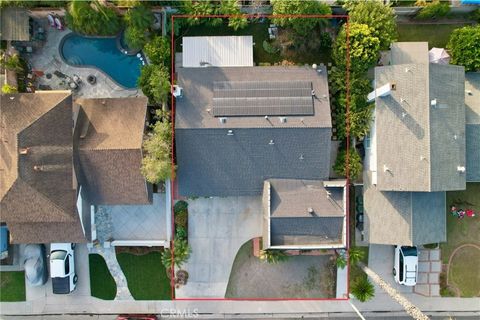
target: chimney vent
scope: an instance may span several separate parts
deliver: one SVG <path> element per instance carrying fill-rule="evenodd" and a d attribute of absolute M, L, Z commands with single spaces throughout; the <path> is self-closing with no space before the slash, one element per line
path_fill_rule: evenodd
<path fill-rule="evenodd" d="M 28 152 L 29 148 L 20 148 L 19 152 L 21 155 L 25 155 L 29 153 Z"/>
<path fill-rule="evenodd" d="M 220 119 L 219 117 L 219 122 L 223 124 L 226 123 L 227 119 L 228 118 L 222 117 Z"/>
<path fill-rule="evenodd" d="M 285 117 L 279 117 L 280 124 L 281 123 L 286 123 L 287 122 L 287 118 Z"/>
<path fill-rule="evenodd" d="M 435 108 L 437 104 L 437 100 L 436 99 L 432 99 L 431 102 L 431 106 Z"/>
<path fill-rule="evenodd" d="M 314 209 L 311 207 L 310 206 L 307 210 L 310 215 L 314 216 L 315 214 Z"/>
<path fill-rule="evenodd" d="M 466 169 L 464 166 L 457 166 L 457 171 L 460 173 L 465 173 Z"/>
<path fill-rule="evenodd" d="M 274 143 L 275 145 L 274 140 L 270 140 L 269 143 L 269 145 L 274 145 Z"/>
<path fill-rule="evenodd" d="M 43 171 L 43 166 L 39 165 L 34 165 L 33 169 L 35 169 L 33 170 L 40 172 L 38 171 Z"/>
<path fill-rule="evenodd" d="M 302 153 L 299 158 L 299 160 L 304 160 L 304 156 Z"/>

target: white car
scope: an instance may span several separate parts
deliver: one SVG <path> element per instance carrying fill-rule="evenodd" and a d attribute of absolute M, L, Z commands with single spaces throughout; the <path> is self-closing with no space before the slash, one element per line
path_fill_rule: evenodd
<path fill-rule="evenodd" d="M 418 273 L 418 251 L 416 246 L 400 246 L 396 245 L 395 248 L 394 266 L 393 271 L 394 278 L 397 283 L 407 286 L 415 286 L 417 281 Z"/>
<path fill-rule="evenodd" d="M 74 255 L 75 244 L 71 243 L 52 243 L 50 250 L 50 272 L 52 280 L 52 288 L 54 294 L 66 294 L 71 293 L 75 289 L 78 278 L 75 272 Z"/>

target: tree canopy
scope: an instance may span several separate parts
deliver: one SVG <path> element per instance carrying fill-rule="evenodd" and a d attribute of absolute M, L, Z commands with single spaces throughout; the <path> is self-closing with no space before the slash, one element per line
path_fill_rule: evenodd
<path fill-rule="evenodd" d="M 367 24 L 349 23 L 349 44 L 350 67 L 353 72 L 360 72 L 368 70 L 368 68 L 374 66 L 377 60 L 380 48 L 380 42 L 379 38 L 375 36 L 373 28 L 370 28 Z M 347 47 L 346 38 L 346 25 L 343 25 L 337 37 L 337 40 L 334 47 L 333 58 L 339 67 L 346 65 L 346 51 Z"/>
<path fill-rule="evenodd" d="M 331 9 L 327 4 L 314 0 L 271 0 L 274 15 L 328 15 L 332 13 Z M 273 19 L 274 23 L 278 24 L 279 26 L 292 28 L 297 34 L 304 36 L 308 36 L 311 31 L 318 26 L 325 25 L 327 20 L 319 18 L 308 18 L 286 17 L 282 17 Z"/>
<path fill-rule="evenodd" d="M 152 11 L 147 7 L 140 3 L 129 9 L 126 13 L 124 17 L 127 27 L 125 31 L 125 40 L 127 44 L 130 48 L 138 49 L 142 49 L 147 42 L 149 38 L 149 29 L 153 22 L 154 18 Z"/>
<path fill-rule="evenodd" d="M 156 36 L 149 42 L 145 45 L 144 50 L 145 54 L 147 55 L 150 60 L 152 64 L 160 64 L 164 65 L 168 67 L 170 63 L 170 57 L 171 53 L 170 42 L 167 37 L 160 36 Z"/>
<path fill-rule="evenodd" d="M 217 26 L 223 23 L 224 18 L 212 17 L 206 18 L 197 16 L 214 15 L 241 15 L 239 0 L 225 0 L 217 1 L 213 0 L 197 1 L 187 0 L 183 2 L 182 12 L 193 16 L 186 19 L 189 25 L 198 25 L 202 23 L 205 23 L 212 26 Z M 248 25 L 248 20 L 243 17 L 230 17 L 228 20 L 228 26 L 235 30 L 243 28 Z"/>
<path fill-rule="evenodd" d="M 68 6 L 65 18 L 69 28 L 79 33 L 89 35 L 114 35 L 118 33 L 122 26 L 121 20 L 113 9 L 100 4 L 98 0 L 91 1 L 73 0 Z"/>
<path fill-rule="evenodd" d="M 360 155 L 353 146 L 349 148 L 349 166 L 348 164 L 349 172 L 349 179 L 354 180 L 361 175 L 362 171 L 362 161 Z M 335 163 L 333 167 L 334 171 L 338 174 L 346 177 L 347 173 L 347 169 L 346 158 L 347 154 L 346 150 L 340 150 Z"/>
<path fill-rule="evenodd" d="M 453 30 L 446 48 L 450 51 L 451 57 L 451 63 L 464 66 L 466 71 L 476 71 L 480 70 L 480 25 L 475 25 L 469 26 Z"/>
<path fill-rule="evenodd" d="M 166 180 L 170 178 L 172 173 L 171 168 L 171 159 L 172 143 L 171 138 L 172 128 L 168 115 L 160 110 L 157 114 L 158 121 L 152 126 L 153 132 L 146 141 L 145 140 L 143 146 L 145 153 L 142 163 L 141 172 L 149 183 L 158 183 Z"/>
<path fill-rule="evenodd" d="M 149 103 L 159 105 L 167 101 L 168 96 L 171 88 L 169 79 L 170 75 L 167 67 L 163 65 L 147 65 L 142 68 L 140 76 L 137 81 L 138 85 L 142 90 L 145 95 L 149 98 Z"/>
<path fill-rule="evenodd" d="M 395 14 L 393 8 L 388 5 L 384 5 L 381 1 L 363 0 L 349 0 L 343 7 L 348 11 L 350 23 L 366 24 L 372 29 L 372 34 L 380 40 L 380 48 L 384 50 L 388 49 L 391 43 L 397 39 L 397 32 L 395 18 Z"/>

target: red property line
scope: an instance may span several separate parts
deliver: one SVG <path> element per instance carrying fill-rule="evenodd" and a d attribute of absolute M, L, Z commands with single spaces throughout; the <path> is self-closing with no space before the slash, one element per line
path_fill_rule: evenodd
<path fill-rule="evenodd" d="M 175 82 L 175 43 L 174 24 L 175 18 L 268 18 L 340 18 L 346 20 L 346 140 L 346 182 L 347 186 L 346 191 L 346 210 L 347 214 L 346 225 L 346 241 L 347 251 L 349 248 L 349 224 L 350 216 L 349 212 L 350 208 L 349 193 L 350 175 L 349 168 L 350 128 L 349 114 L 350 96 L 350 58 L 349 15 L 305 15 L 285 14 L 281 15 L 263 14 L 218 15 L 193 15 L 179 14 L 171 16 L 171 82 L 172 86 L 171 111 L 171 128 L 172 126 L 171 139 L 172 144 L 171 153 L 171 176 L 175 177 L 175 152 L 174 148 L 175 134 L 175 100 L 173 96 L 173 86 Z M 170 276 L 171 274 L 171 299 L 181 301 L 342 301 L 349 300 L 350 287 L 349 282 L 349 276 L 350 264 L 347 258 L 347 297 L 343 298 L 175 298 L 174 253 L 175 230 L 174 217 L 174 202 L 176 197 L 177 187 L 176 178 L 173 178 L 171 186 L 171 219 L 172 237 L 170 247 L 172 258 Z"/>

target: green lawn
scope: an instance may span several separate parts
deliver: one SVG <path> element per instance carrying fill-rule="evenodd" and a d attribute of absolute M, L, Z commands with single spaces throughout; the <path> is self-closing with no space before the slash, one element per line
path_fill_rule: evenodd
<path fill-rule="evenodd" d="M 105 261 L 101 255 L 97 254 L 90 254 L 89 257 L 90 283 L 91 291 L 91 295 L 97 298 L 108 300 L 112 300 L 116 297 L 117 289 L 116 284 L 114 279 L 110 273 Z"/>
<path fill-rule="evenodd" d="M 446 201 L 447 206 L 446 210 L 447 230 L 447 242 L 440 245 L 443 264 L 447 264 L 452 253 L 456 248 L 463 244 L 475 244 L 480 247 L 480 213 L 480 199 L 478 196 L 480 193 L 480 183 L 467 183 L 467 189 L 463 191 L 455 191 L 447 192 Z M 480 255 L 475 248 L 467 247 L 456 254 L 453 261 L 452 270 L 449 271 L 449 278 L 451 283 L 453 281 L 463 295 L 468 295 L 475 291 L 474 283 L 478 289 L 478 267 L 480 264 Z M 457 208 L 468 209 L 472 209 L 478 214 L 474 217 L 464 217 L 462 220 L 450 214 L 450 207 L 454 204 Z M 479 292 L 473 293 L 478 296 Z"/>
<path fill-rule="evenodd" d="M 170 281 L 167 276 L 165 268 L 161 261 L 161 254 L 158 252 L 151 252 L 144 255 L 135 255 L 127 253 L 121 253 L 117 254 L 117 259 L 126 277 L 128 283 L 128 287 L 135 300 L 171 300 L 171 290 Z"/>
<path fill-rule="evenodd" d="M 0 272 L 0 301 L 4 302 L 25 301 L 26 298 L 25 293 L 25 275 L 23 271 L 17 271 L 15 272 Z"/>
<path fill-rule="evenodd" d="M 429 48 L 436 47 L 445 48 L 448 41 L 451 33 L 454 29 L 463 27 L 466 24 L 397 24 L 398 32 L 398 41 L 428 41 L 429 44 Z"/>

